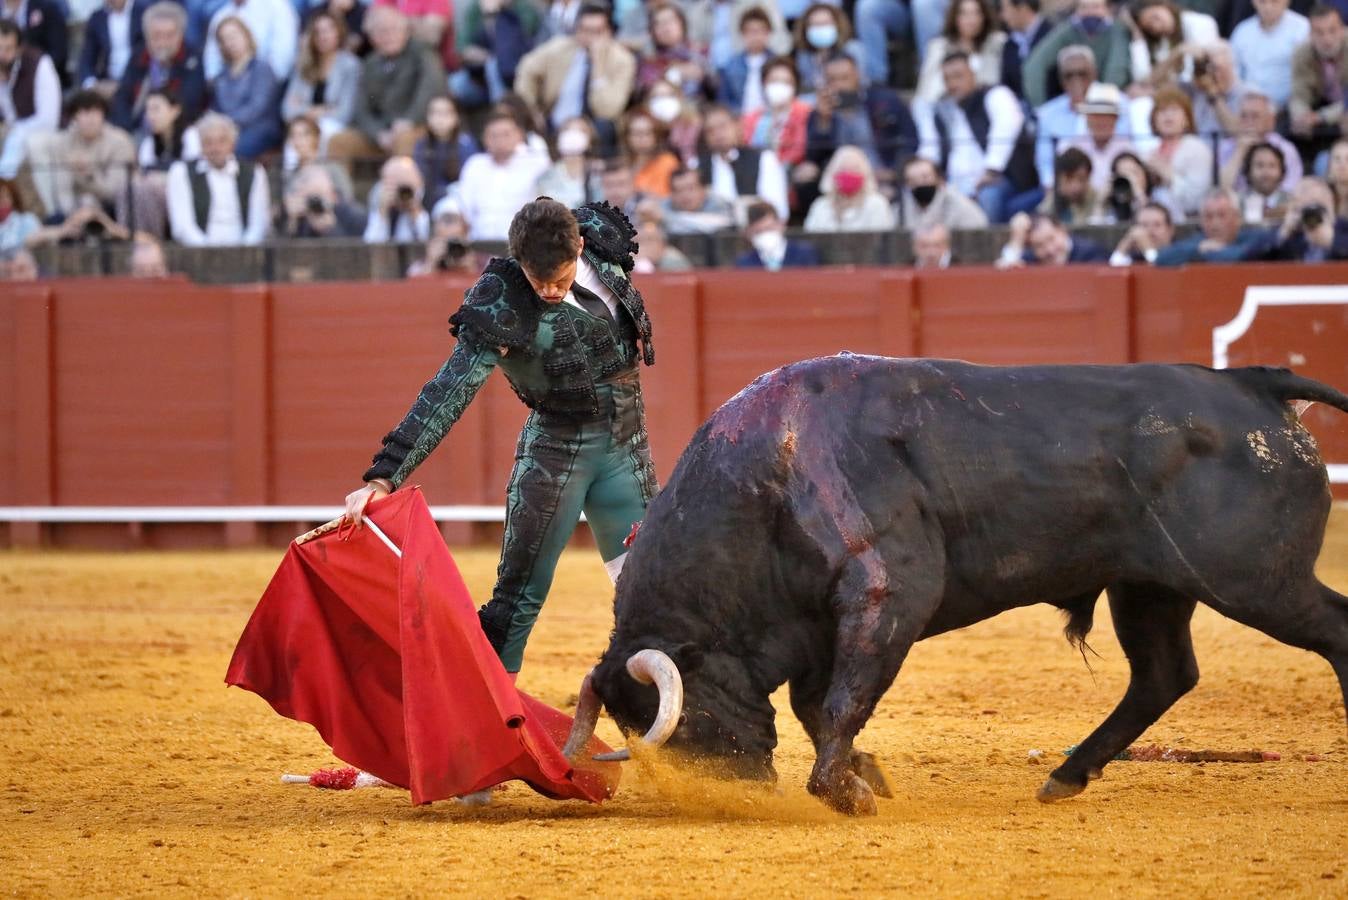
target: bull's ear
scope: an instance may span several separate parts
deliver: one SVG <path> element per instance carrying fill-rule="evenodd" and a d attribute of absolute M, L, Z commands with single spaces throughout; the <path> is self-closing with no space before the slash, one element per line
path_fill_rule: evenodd
<path fill-rule="evenodd" d="M 701 648 L 692 643 L 684 643 L 673 650 L 669 655 L 676 665 L 681 675 L 685 677 L 700 668 L 704 661 L 704 654 Z"/>

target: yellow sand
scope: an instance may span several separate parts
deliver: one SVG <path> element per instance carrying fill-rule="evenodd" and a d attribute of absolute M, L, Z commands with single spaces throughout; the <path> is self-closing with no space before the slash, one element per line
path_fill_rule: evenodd
<path fill-rule="evenodd" d="M 1348 892 L 1348 733 L 1339 689 L 1327 664 L 1201 609 L 1193 627 L 1203 679 L 1143 740 L 1191 748 L 1277 750 L 1284 760 L 1262 764 L 1115 763 L 1083 796 L 1049 807 L 1032 799 L 1059 750 L 1084 738 L 1121 697 L 1128 673 L 1102 602 L 1092 642 L 1101 655 L 1090 672 L 1062 638 L 1060 616 L 1046 607 L 1020 611 L 918 646 L 859 743 L 880 756 L 897 791 L 874 819 L 852 820 L 831 814 L 803 791 L 813 753 L 780 694 L 779 793 L 690 779 L 659 759 L 630 764 L 618 796 L 603 807 L 551 802 L 513 784 L 486 810 L 443 803 L 414 809 L 403 792 L 376 789 L 339 793 L 279 785 L 276 775 L 335 763 L 311 728 L 277 717 L 261 699 L 221 684 L 233 643 L 281 554 L 258 553 L 0 554 L 0 749 L 5 770 L 0 806 L 0 893 L 21 895 L 394 896 L 453 893 L 487 896 L 804 896 L 898 894 L 969 896 L 1345 896 Z M 530 648 L 520 685 L 553 705 L 567 706 L 609 631 L 611 590 L 593 553 L 571 550 Z M 1340 514 L 1321 559 L 1322 578 L 1348 593 L 1348 515 Z M 489 548 L 455 554 L 475 595 L 488 592 L 497 556 Z M 617 742 L 616 729 L 605 719 L 599 735 Z M 1044 763 L 1027 759 L 1032 748 L 1050 752 Z"/>

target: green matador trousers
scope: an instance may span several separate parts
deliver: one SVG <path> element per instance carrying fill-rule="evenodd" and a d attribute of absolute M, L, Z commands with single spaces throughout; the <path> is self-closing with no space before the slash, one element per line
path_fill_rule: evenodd
<path fill-rule="evenodd" d="M 534 412 L 524 425 L 516 451 L 516 461 L 508 484 L 504 538 L 498 576 L 491 601 L 479 610 L 482 627 L 509 673 L 521 669 L 525 645 L 553 581 L 556 564 L 584 512 L 606 565 L 625 554 L 624 541 L 658 488 L 650 453 L 639 382 L 634 371 L 597 385 L 601 414 L 593 420 L 578 422 Z"/>

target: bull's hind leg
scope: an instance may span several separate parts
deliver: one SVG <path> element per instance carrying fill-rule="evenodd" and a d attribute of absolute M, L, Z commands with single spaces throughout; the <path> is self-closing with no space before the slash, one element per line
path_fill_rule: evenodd
<path fill-rule="evenodd" d="M 1129 661 L 1131 669 L 1129 688 L 1114 711 L 1047 780 L 1038 793 L 1039 800 L 1049 802 L 1080 794 L 1091 778 L 1098 777 L 1106 764 L 1129 745 L 1197 683 L 1199 675 L 1191 641 L 1190 622 L 1196 603 L 1169 590 L 1155 586 L 1119 584 L 1107 590 L 1117 638 Z"/>
<path fill-rule="evenodd" d="M 837 810 L 850 814 L 875 814 L 876 808 L 872 787 L 855 771 L 853 741 L 896 676 L 906 654 L 922 632 L 940 600 L 941 584 L 939 559 L 924 572 L 915 566 L 902 570 L 888 568 L 878 552 L 869 549 L 850 559 L 843 567 L 832 601 L 838 617 L 833 668 L 818 719 L 817 758 L 807 788 Z"/>

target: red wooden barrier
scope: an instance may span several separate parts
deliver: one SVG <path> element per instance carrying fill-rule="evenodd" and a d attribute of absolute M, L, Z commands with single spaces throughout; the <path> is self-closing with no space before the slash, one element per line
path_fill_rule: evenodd
<path fill-rule="evenodd" d="M 0 303 L 0 505 L 335 505 L 354 487 L 380 440 L 453 349 L 446 321 L 471 281 L 460 278 L 373 284 L 284 284 L 236 288 L 197 286 L 180 281 L 74 280 L 6 287 Z M 901 356 L 955 357 L 983 363 L 1177 361 L 1211 364 L 1211 329 L 1236 315 L 1247 284 L 1348 283 L 1348 266 L 1200 267 L 1181 270 L 1078 268 L 1005 272 L 975 268 L 916 275 L 909 270 L 835 268 L 777 273 L 714 271 L 641 277 L 641 285 L 656 324 L 657 367 L 643 371 L 653 449 L 662 480 L 698 424 L 722 402 L 764 371 L 794 360 L 846 350 Z M 433 503 L 500 505 L 525 411 L 502 378 L 494 377 L 444 444 L 415 475 Z M 1285 364 L 1340 387 L 1348 387 L 1348 311 L 1338 306 L 1266 311 L 1231 349 L 1231 364 Z M 290 536 L 289 522 L 265 529 L 244 522 L 230 526 L 0 526 L 0 543 L 239 543 Z M 1329 461 L 1348 463 L 1348 426 L 1343 416 L 1315 409 L 1307 416 Z M 482 536 L 482 528 L 445 526 L 454 541 Z"/>

